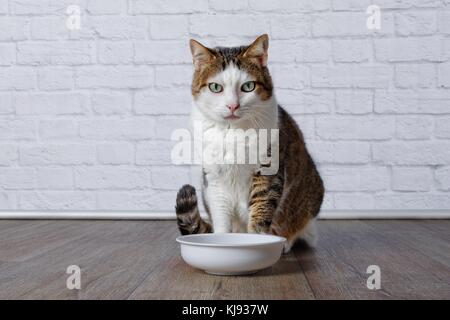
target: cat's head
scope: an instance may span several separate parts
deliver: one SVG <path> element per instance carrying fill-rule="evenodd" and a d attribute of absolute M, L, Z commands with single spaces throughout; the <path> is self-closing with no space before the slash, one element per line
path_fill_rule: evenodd
<path fill-rule="evenodd" d="M 197 107 L 208 119 L 223 123 L 232 122 L 237 122 L 243 119 L 250 119 L 267 108 L 268 102 L 272 98 L 273 88 L 272 81 L 267 67 L 268 49 L 268 36 L 264 34 L 256 39 L 250 46 L 208 48 L 193 39 L 189 42 L 195 68 L 191 90 Z"/>

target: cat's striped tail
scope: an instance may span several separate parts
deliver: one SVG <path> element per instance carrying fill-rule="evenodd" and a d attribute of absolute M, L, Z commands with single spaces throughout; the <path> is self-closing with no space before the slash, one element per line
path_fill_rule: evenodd
<path fill-rule="evenodd" d="M 176 204 L 175 210 L 176 208 L 177 221 L 179 229 L 182 235 L 204 233 L 211 233 L 212 229 L 211 225 L 203 220 L 199 214 L 197 198 L 195 188 L 190 185 L 184 185 L 179 191 L 177 195 Z"/>

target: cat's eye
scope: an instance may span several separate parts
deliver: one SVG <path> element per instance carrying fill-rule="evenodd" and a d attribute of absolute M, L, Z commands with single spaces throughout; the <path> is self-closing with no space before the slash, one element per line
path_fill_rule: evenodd
<path fill-rule="evenodd" d="M 223 91 L 223 86 L 217 83 L 209 83 L 208 86 L 211 92 L 215 93 L 219 93 Z"/>
<path fill-rule="evenodd" d="M 246 92 L 250 92 L 254 90 L 256 86 L 256 85 L 255 81 L 249 81 L 242 84 L 241 89 L 241 91 Z"/>

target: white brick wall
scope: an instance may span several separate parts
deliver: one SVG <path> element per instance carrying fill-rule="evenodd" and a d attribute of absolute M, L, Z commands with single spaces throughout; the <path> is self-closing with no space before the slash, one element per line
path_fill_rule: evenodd
<path fill-rule="evenodd" d="M 0 0 L 0 210 L 136 210 L 172 212 L 177 188 L 187 182 L 199 185 L 198 168 L 171 165 L 170 159 L 172 129 L 186 127 L 191 100 L 189 87 L 192 71 L 187 40 L 192 36 L 209 45 L 234 45 L 248 42 L 261 33 L 269 33 L 271 38 L 269 59 L 279 101 L 294 117 L 300 125 L 325 181 L 327 192 L 324 209 L 450 209 L 450 2 L 442 0 L 239 0 L 235 1 L 199 0 Z M 381 7 L 381 30 L 370 31 L 366 26 L 366 7 L 374 3 Z M 66 8 L 77 3 L 81 10 L 81 30 L 66 29 Z"/>

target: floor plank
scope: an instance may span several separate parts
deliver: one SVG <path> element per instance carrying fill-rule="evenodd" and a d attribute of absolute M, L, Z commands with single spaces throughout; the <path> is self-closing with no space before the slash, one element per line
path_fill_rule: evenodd
<path fill-rule="evenodd" d="M 0 299 L 416 299 L 450 299 L 450 221 L 394 221 L 390 220 L 370 221 L 318 221 L 320 237 L 318 245 L 314 250 L 299 246 L 285 256 L 274 266 L 251 276 L 229 277 L 208 275 L 185 264 L 180 255 L 179 245 L 174 241 L 178 233 L 175 221 L 0 221 Z M 65 269 L 73 263 L 81 267 L 82 290 L 67 290 Z M 373 264 L 380 265 L 382 290 L 370 290 L 366 288 L 367 266 Z"/>
<path fill-rule="evenodd" d="M 407 244 L 406 239 L 407 234 L 402 236 L 392 232 L 385 232 L 384 222 L 370 221 L 320 221 L 320 232 L 321 240 L 317 248 L 310 253 L 298 252 L 297 256 L 315 293 L 318 299 L 437 299 L 444 297 L 450 297 L 449 268 L 438 261 L 431 259 L 419 250 Z M 367 277 L 366 270 L 369 265 L 378 265 L 381 269 L 381 277 L 382 281 L 381 290 L 369 290 L 366 286 Z M 413 236 L 409 236 L 409 240 L 414 240 Z M 393 230 L 397 227 L 394 222 Z M 449 252 L 443 252 L 444 256 Z M 386 222 L 388 225 L 393 222 Z"/>

